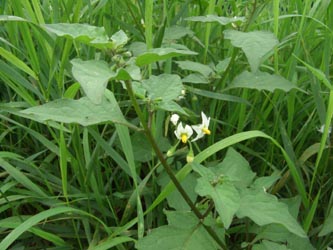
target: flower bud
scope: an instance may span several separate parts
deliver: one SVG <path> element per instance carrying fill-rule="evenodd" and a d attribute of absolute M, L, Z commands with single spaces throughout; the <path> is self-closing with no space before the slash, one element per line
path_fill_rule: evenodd
<path fill-rule="evenodd" d="M 175 145 L 168 150 L 166 154 L 168 158 L 169 157 L 173 156 L 174 152 L 175 154 L 176 149 L 179 144 L 180 141 L 179 141 L 175 144 L 177 145 Z"/>
<path fill-rule="evenodd" d="M 189 142 L 190 148 L 190 149 L 186 157 L 187 164 L 188 163 L 192 163 L 194 159 L 194 155 L 192 147 L 192 146 Z"/>
<path fill-rule="evenodd" d="M 179 115 L 177 114 L 173 114 L 170 119 L 170 120 L 173 124 L 174 125 L 176 126 L 178 122 L 179 118 Z"/>

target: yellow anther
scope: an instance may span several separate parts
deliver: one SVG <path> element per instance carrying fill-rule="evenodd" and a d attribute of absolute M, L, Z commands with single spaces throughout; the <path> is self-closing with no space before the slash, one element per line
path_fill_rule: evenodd
<path fill-rule="evenodd" d="M 202 132 L 205 134 L 210 135 L 211 133 L 211 131 L 207 128 L 202 128 Z"/>
<path fill-rule="evenodd" d="M 188 138 L 187 134 L 181 134 L 181 139 L 183 143 L 186 143 L 188 139 Z"/>

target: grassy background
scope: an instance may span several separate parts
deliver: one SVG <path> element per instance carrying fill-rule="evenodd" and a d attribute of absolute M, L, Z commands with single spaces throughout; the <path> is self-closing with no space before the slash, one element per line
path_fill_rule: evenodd
<path fill-rule="evenodd" d="M 11 249 L 71 249 L 91 249 L 101 241 L 108 242 L 117 236 L 120 242 L 114 249 L 129 249 L 133 247 L 132 238 L 141 237 L 145 231 L 166 223 L 162 210 L 167 206 L 164 202 L 144 217 L 142 213 L 152 204 L 161 191 L 156 170 L 160 164 L 149 152 L 149 148 L 140 134 L 117 126 L 105 125 L 82 127 L 78 125 L 40 124 L 15 115 L 18 110 L 60 98 L 81 96 L 79 87 L 72 78 L 70 60 L 76 57 L 84 59 L 104 58 L 109 59 L 110 55 L 68 39 L 54 37 L 37 27 L 46 23 L 86 23 L 104 27 L 110 36 L 120 29 L 126 31 L 132 42 L 146 42 L 148 48 L 160 47 L 165 29 L 175 25 L 187 27 L 193 31 L 192 35 L 185 36 L 177 42 L 200 54 L 192 60 L 211 66 L 230 56 L 231 62 L 220 78 L 212 78 L 209 84 L 189 85 L 186 96 L 181 105 L 197 115 L 203 110 L 212 118 L 212 134 L 205 143 L 198 144 L 196 150 L 203 150 L 206 146 L 238 132 L 250 130 L 261 130 L 279 141 L 296 165 L 304 180 L 302 184 L 307 193 L 311 206 L 300 208 L 298 219 L 308 233 L 316 249 L 324 249 L 333 241 L 329 236 L 318 238 L 317 234 L 332 205 L 332 169 L 331 136 L 327 140 L 316 130 L 330 118 L 328 88 L 306 67 L 297 58 L 322 71 L 328 80 L 332 80 L 332 61 L 333 3 L 327 0 L 265 1 L 161 1 L 102 1 L 67 0 L 29 1 L 9 0 L 0 2 L 0 99 L 0 165 L 2 169 L 0 175 L 0 239 L 4 238 L 23 221 L 29 220 L 38 225 L 23 233 L 15 232 L 17 237 Z M 272 56 L 266 60 L 261 69 L 284 77 L 305 91 L 273 92 L 227 88 L 234 77 L 248 67 L 246 58 L 242 51 L 231 46 L 229 41 L 223 39 L 223 30 L 232 27 L 212 23 L 188 22 L 185 17 L 213 14 L 227 17 L 244 16 L 248 19 L 236 28 L 242 31 L 265 30 L 273 32 L 280 41 Z M 298 188 L 290 177 L 284 158 L 279 149 L 266 140 L 258 138 L 235 146 L 249 161 L 259 176 L 270 174 L 276 169 L 281 170 L 283 176 L 272 191 L 283 198 L 298 195 Z M 127 119 L 135 123 L 136 118 L 129 104 L 127 95 L 122 86 L 113 84 L 109 87 L 114 93 Z M 146 78 L 151 74 L 174 73 L 184 76 L 187 72 L 181 71 L 173 61 L 169 60 L 162 68 L 148 67 L 144 72 Z M 153 133 L 157 136 L 164 137 L 166 113 L 158 111 L 153 122 Z M 166 150 L 174 141 L 173 134 L 169 131 L 162 144 Z M 225 101 L 222 94 L 229 94 L 246 100 L 248 104 L 240 103 L 237 99 Z M 230 246 L 238 246 L 244 239 L 240 233 L 234 240 L 230 240 Z M 225 152 L 220 152 L 211 157 L 210 161 L 221 160 Z M 321 139 L 329 146 L 319 155 Z M 27 21 L 8 19 L 6 15 L 20 17 Z M 137 201 L 137 191 L 141 192 L 141 203 Z M 182 159 L 174 163 L 176 168 L 180 167 Z M 142 157 L 141 148 L 146 149 L 146 157 Z"/>

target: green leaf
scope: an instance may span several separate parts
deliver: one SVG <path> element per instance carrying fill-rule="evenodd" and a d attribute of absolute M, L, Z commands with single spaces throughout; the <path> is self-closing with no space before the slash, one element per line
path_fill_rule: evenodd
<path fill-rule="evenodd" d="M 226 70 L 231 60 L 231 57 L 227 57 L 229 58 L 225 58 L 224 60 L 218 62 L 218 63 L 215 67 L 216 71 L 221 74 L 222 73 Z"/>
<path fill-rule="evenodd" d="M 302 90 L 298 88 L 292 83 L 286 79 L 281 76 L 273 74 L 273 75 L 270 74 L 266 72 L 257 71 L 256 73 L 245 71 L 240 74 L 240 75 L 236 76 L 232 82 L 230 87 L 233 88 L 245 88 L 261 90 L 266 90 L 272 92 L 277 89 L 283 90 L 283 91 L 287 92 L 291 90 L 292 89 L 297 89 L 302 91 Z"/>
<path fill-rule="evenodd" d="M 164 42 L 168 43 L 169 42 L 180 39 L 187 35 L 189 36 L 193 36 L 194 32 L 187 27 L 179 26 L 170 26 L 172 27 L 167 27 L 164 34 L 163 41 Z"/>
<path fill-rule="evenodd" d="M 187 116 L 188 114 L 182 107 L 175 102 L 173 101 L 161 101 L 160 103 L 159 101 L 156 107 L 156 108 L 168 111 L 173 112 L 180 114 L 186 115 Z"/>
<path fill-rule="evenodd" d="M 116 123 L 132 126 L 125 120 L 118 106 L 117 102 L 114 98 L 113 94 L 111 94 L 109 100 L 103 100 L 101 104 L 97 105 L 93 103 L 86 97 L 84 97 L 78 100 L 66 99 L 61 99 L 50 102 L 43 105 L 38 106 L 26 109 L 21 111 L 21 113 L 28 115 L 28 118 L 41 122 L 44 122 L 50 120 L 66 123 L 77 123 L 82 125 L 87 126 L 95 124 L 111 122 Z"/>
<path fill-rule="evenodd" d="M 72 23 L 56 23 L 54 24 L 45 24 L 44 26 L 46 30 L 55 34 L 60 37 L 65 37 L 74 39 L 74 40 L 89 44 L 103 45 L 109 47 L 113 47 L 113 43 L 109 41 L 109 39 L 105 31 L 104 27 L 98 27 L 86 24 Z"/>
<path fill-rule="evenodd" d="M 135 94 L 135 95 L 141 99 L 144 99 L 146 95 L 146 89 L 143 87 L 142 82 L 134 81 L 132 81 L 132 87 Z M 123 87 L 126 88 L 125 84 L 123 84 Z"/>
<path fill-rule="evenodd" d="M 5 22 L 12 21 L 18 21 L 27 22 L 31 22 L 27 20 L 17 16 L 5 15 L 0 15 L 0 21 L 7 21 Z"/>
<path fill-rule="evenodd" d="M 40 187 L 33 182 L 22 172 L 16 167 L 12 165 L 1 157 L 0 158 L 0 164 L 1 168 L 5 170 L 8 175 L 10 176 L 23 186 L 34 193 L 37 196 L 44 197 L 44 198 L 48 196 Z"/>
<path fill-rule="evenodd" d="M 77 82 L 73 84 L 67 88 L 63 96 L 64 98 L 73 99 L 75 97 L 79 90 L 81 85 Z"/>
<path fill-rule="evenodd" d="M 204 90 L 199 88 L 195 88 L 187 87 L 186 89 L 190 92 L 191 92 L 198 95 L 214 99 L 230 102 L 233 102 L 242 103 L 250 106 L 251 104 L 246 100 L 240 97 L 226 94 L 222 94 L 222 93 Z"/>
<path fill-rule="evenodd" d="M 116 48 L 124 46 L 128 41 L 129 39 L 125 32 L 121 30 L 119 30 L 119 31 L 115 33 L 111 36 L 111 40 L 113 41 L 114 45 Z"/>
<path fill-rule="evenodd" d="M 209 15 L 205 16 L 195 16 L 187 18 L 184 19 L 188 21 L 203 22 L 217 22 L 222 25 L 226 25 L 230 23 L 239 22 L 245 22 L 245 17 L 232 17 L 232 18 L 220 16 L 212 15 Z"/>
<path fill-rule="evenodd" d="M 289 248 L 288 249 L 285 245 L 272 242 L 271 241 L 263 240 L 261 244 L 256 244 L 253 246 L 253 250 L 293 250 Z"/>
<path fill-rule="evenodd" d="M 37 227 L 31 227 L 28 231 L 36 235 L 37 236 L 55 244 L 57 246 L 68 246 L 68 244 L 61 238 L 55 234 L 50 233 L 41 229 Z M 17 227 L 24 221 L 30 218 L 32 216 L 25 215 L 21 215 L 19 216 L 7 217 L 7 218 L 0 220 L 0 228 L 5 229 L 3 228 L 14 229 Z"/>
<path fill-rule="evenodd" d="M 24 62 L 9 51 L 4 49 L 5 48 L 0 47 L 0 56 L 1 56 L 16 67 L 28 74 L 32 77 L 37 80 L 38 78 L 34 71 L 26 64 Z"/>
<path fill-rule="evenodd" d="M 284 150 L 282 146 L 274 139 L 266 134 L 260 131 L 247 131 L 236 134 L 230 136 L 219 141 L 208 147 L 196 155 L 194 159 L 194 162 L 200 163 L 205 160 L 209 157 L 226 148 L 240 142 L 254 138 L 263 138 L 268 139 L 274 144 L 275 144 L 282 153 L 287 163 L 300 194 L 302 198 L 303 203 L 305 207 L 308 207 L 309 202 L 307 198 L 307 194 L 304 187 L 300 184 L 302 181 L 302 177 L 298 175 L 298 173 L 294 164 L 290 159 L 287 154 Z M 171 182 L 169 182 L 162 191 L 152 204 L 146 211 L 149 212 L 164 200 L 175 188 L 174 184 Z M 179 181 L 182 181 L 192 170 L 193 163 L 188 163 L 181 169 L 177 172 L 176 176 Z"/>
<path fill-rule="evenodd" d="M 150 64 L 159 61 L 168 59 L 174 57 L 190 55 L 197 55 L 197 53 L 189 50 L 183 50 L 171 48 L 155 48 L 157 49 L 152 49 L 140 55 L 136 58 L 136 63 L 138 66 L 142 66 Z"/>
<path fill-rule="evenodd" d="M 242 155 L 237 152 L 233 149 L 233 148 L 229 147 L 226 155 L 222 163 L 214 167 L 216 173 L 219 175 L 221 174 L 228 177 L 229 180 L 233 182 L 236 187 L 240 188 L 244 188 L 248 186 L 252 183 L 253 179 L 256 175 L 251 169 L 248 162 L 242 157 Z"/>
<path fill-rule="evenodd" d="M 116 76 L 116 72 L 113 72 L 105 61 L 100 61 L 94 60 L 84 61 L 80 59 L 72 59 L 71 62 L 73 66 L 72 71 L 74 78 L 79 82 L 88 98 L 94 103 L 97 104 L 101 103 L 107 84 L 110 78 Z"/>
<path fill-rule="evenodd" d="M 135 240 L 131 238 L 126 236 L 122 236 L 118 237 L 111 236 L 107 239 L 103 239 L 98 245 L 94 246 L 91 249 L 89 246 L 88 250 L 108 250 L 116 246 L 126 242 L 134 241 Z"/>
<path fill-rule="evenodd" d="M 286 228 L 281 225 L 277 224 L 270 224 L 270 225 L 259 227 L 258 225 L 257 230 L 257 232 L 259 232 L 255 239 L 256 240 L 269 240 L 283 243 L 287 242 L 287 245 L 290 249 L 295 250 L 315 250 L 315 249 L 311 244 L 308 238 L 300 237 L 294 234 L 291 234 Z"/>
<path fill-rule="evenodd" d="M 137 132 L 132 135 L 131 134 L 131 139 L 133 150 L 135 160 L 141 162 L 146 162 L 151 160 L 153 156 L 152 146 L 146 138 L 144 134 L 139 132 Z"/>
<path fill-rule="evenodd" d="M 139 240 L 136 246 L 137 250 L 157 250 L 155 249 L 164 250 L 203 250 L 201 249 L 210 250 L 216 250 L 217 247 L 212 239 L 205 230 L 201 224 L 198 220 L 192 213 L 188 212 L 168 212 L 167 214 L 168 220 L 170 225 L 160 227 L 152 230 L 150 234 L 143 238 Z"/>
<path fill-rule="evenodd" d="M 181 195 L 178 190 L 176 190 L 173 192 L 167 197 L 168 205 L 173 208 L 177 211 L 190 211 L 190 208 Z M 192 202 L 195 202 L 197 195 L 194 190 L 194 188 L 197 182 L 197 179 L 194 173 L 190 173 L 181 183 L 181 185 L 190 198 Z M 165 173 L 167 172 L 162 172 L 160 176 L 158 178 L 158 184 L 163 187 L 168 184 L 169 180 L 170 182 L 170 177 Z"/>
<path fill-rule="evenodd" d="M 143 85 L 146 89 L 148 93 L 148 97 L 152 100 L 161 100 L 165 102 L 167 102 L 178 98 L 181 94 L 182 88 L 183 90 L 182 82 L 179 76 L 178 75 L 166 74 L 162 74 L 157 76 L 152 75 L 148 80 L 143 80 Z"/>
<path fill-rule="evenodd" d="M 275 223 L 283 225 L 287 230 L 301 237 L 307 237 L 304 231 L 302 228 L 290 213 L 287 205 L 281 202 L 274 196 L 264 192 L 265 191 L 251 190 L 244 190 L 241 195 L 240 204 L 239 209 L 236 214 L 238 218 L 242 218 L 247 217 L 254 221 L 257 225 L 262 226 Z"/>
<path fill-rule="evenodd" d="M 318 78 L 326 87 L 332 91 L 333 91 L 333 86 L 330 82 L 329 80 L 324 73 L 319 69 L 313 67 L 302 60 L 295 55 L 293 54 L 294 57 L 301 62 L 310 70 L 312 74 Z"/>
<path fill-rule="evenodd" d="M 229 228 L 233 218 L 239 207 L 239 202 L 240 198 L 239 193 L 236 188 L 230 180 L 221 174 L 222 175 L 216 175 L 210 168 L 206 168 L 198 163 L 193 163 L 192 169 L 199 173 L 202 177 L 198 179 L 197 184 L 194 190 L 201 196 L 207 196 L 211 198 L 214 202 L 216 208 L 221 218 L 225 228 Z"/>
<path fill-rule="evenodd" d="M 257 189 L 266 190 L 270 188 L 280 177 L 280 173 L 276 172 L 275 172 L 270 176 L 268 176 L 260 177 L 256 179 L 251 187 Z"/>
<path fill-rule="evenodd" d="M 127 80 L 131 79 L 139 81 L 142 80 L 141 71 L 139 67 L 135 64 L 135 58 L 130 58 L 126 63 L 123 68 L 118 69 L 119 72 L 117 72 L 118 74 L 115 79 L 118 80 Z M 125 71 L 127 76 L 121 77 L 121 71 Z"/>
<path fill-rule="evenodd" d="M 225 30 L 224 33 L 225 39 L 230 39 L 233 46 L 240 48 L 243 50 L 246 56 L 251 67 L 251 71 L 253 72 L 257 71 L 265 55 L 269 52 L 278 44 L 278 40 L 273 33 L 265 31 L 260 31 L 244 32 L 233 30 Z"/>
<path fill-rule="evenodd" d="M 101 103 L 107 84 L 110 79 L 123 80 L 141 80 L 141 72 L 139 67 L 134 64 L 135 63 L 134 59 L 130 59 L 123 68 L 119 68 L 115 71 L 110 68 L 108 64 L 104 61 L 92 60 L 84 61 L 80 59 L 73 59 L 71 62 L 73 66 L 72 71 L 74 78 L 79 82 L 88 98 L 94 103 L 97 104 Z"/>
<path fill-rule="evenodd" d="M 97 218 L 90 214 L 81 210 L 69 207 L 55 207 L 41 212 L 32 216 L 20 224 L 5 237 L 3 239 L 0 243 L 0 248 L 1 250 L 5 250 L 16 240 L 25 232 L 29 230 L 34 226 L 50 217 L 57 215 L 71 213 L 75 213 L 91 217 L 98 221 L 98 222 L 102 224 L 104 229 L 107 229 L 106 225 L 101 221 Z"/>
<path fill-rule="evenodd" d="M 190 74 L 183 78 L 182 81 L 185 82 L 197 84 L 208 84 L 209 82 L 209 80 L 201 74 L 199 73 L 192 73 L 194 74 Z"/>
<path fill-rule="evenodd" d="M 197 62 L 187 61 L 175 61 L 182 70 L 187 70 L 191 71 L 198 72 L 203 75 L 203 76 L 208 77 L 215 72 L 208 66 Z"/>
<path fill-rule="evenodd" d="M 330 211 L 329 215 L 327 217 L 324 222 L 323 226 L 320 232 L 319 231 L 319 236 L 321 237 L 333 232 L 333 208 L 331 208 Z"/>

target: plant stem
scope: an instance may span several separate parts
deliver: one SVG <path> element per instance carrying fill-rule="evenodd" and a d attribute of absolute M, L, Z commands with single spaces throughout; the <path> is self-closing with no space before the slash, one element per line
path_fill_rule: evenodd
<path fill-rule="evenodd" d="M 203 221 L 204 217 L 196 207 L 174 174 L 170 166 L 167 162 L 163 154 L 160 150 L 146 122 L 145 121 L 144 116 L 138 104 L 136 99 L 132 88 L 131 81 L 125 81 L 126 88 L 130 97 L 133 106 L 136 112 L 143 127 L 146 136 L 162 165 L 177 189 L 185 201 L 190 207 L 199 220 Z M 212 228 L 203 224 L 202 224 L 206 230 L 217 243 L 219 244 L 222 249 L 227 249 L 224 243 L 220 240 L 218 236 Z"/>

